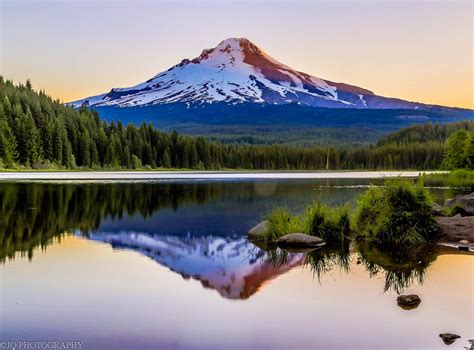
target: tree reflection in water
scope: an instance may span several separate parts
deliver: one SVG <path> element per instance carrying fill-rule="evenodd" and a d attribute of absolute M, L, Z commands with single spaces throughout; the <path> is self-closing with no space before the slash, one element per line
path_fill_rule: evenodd
<path fill-rule="evenodd" d="M 336 270 L 346 273 L 349 273 L 353 264 L 362 265 L 369 274 L 370 278 L 383 274 L 385 279 L 384 292 L 391 290 L 400 295 L 406 289 L 416 284 L 423 285 L 426 271 L 429 267 L 437 258 L 439 249 L 435 246 L 431 245 L 425 245 L 405 250 L 401 249 L 387 250 L 383 250 L 374 245 L 358 242 L 351 243 L 347 240 L 339 244 L 328 245 L 310 252 L 305 253 L 305 259 L 303 265 L 310 268 L 314 275 L 321 284 L 323 276 Z M 285 264 L 289 253 L 278 248 L 270 247 L 265 258 L 266 258 L 274 264 Z"/>
<path fill-rule="evenodd" d="M 381 250 L 374 245 L 358 242 L 356 246 L 359 262 L 362 263 L 371 276 L 375 276 L 381 273 L 385 274 L 385 280 L 384 291 L 392 290 L 399 294 L 416 283 L 422 285 L 424 281 L 424 278 L 427 268 L 437 259 L 436 246 L 430 245 L 422 245 L 408 249 L 403 249 Z"/>

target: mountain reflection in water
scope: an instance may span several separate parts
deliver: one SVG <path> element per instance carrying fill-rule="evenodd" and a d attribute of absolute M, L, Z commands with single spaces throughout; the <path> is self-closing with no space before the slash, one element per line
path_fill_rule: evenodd
<path fill-rule="evenodd" d="M 191 278 L 201 282 L 203 287 L 214 289 L 222 296 L 229 299 L 246 299 L 258 291 L 263 284 L 296 266 L 301 265 L 304 261 L 304 254 L 289 254 L 284 264 L 274 264 L 267 257 L 267 253 L 243 238 L 238 239 L 211 236 L 195 238 L 184 238 L 172 236 L 149 235 L 140 233 L 123 232 L 118 234 L 99 233 L 91 234 L 89 238 L 95 240 L 111 244 L 115 248 L 133 250 L 147 256 L 162 265 L 179 274 L 186 279 Z"/>

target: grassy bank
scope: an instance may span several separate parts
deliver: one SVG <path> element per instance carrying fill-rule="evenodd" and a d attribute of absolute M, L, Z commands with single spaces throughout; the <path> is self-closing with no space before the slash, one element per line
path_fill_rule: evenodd
<path fill-rule="evenodd" d="M 450 186 L 459 186 L 468 185 L 472 186 L 474 183 L 474 170 L 463 169 L 454 170 L 449 172 L 429 173 L 423 175 L 423 181 L 428 184 L 447 184 Z"/>

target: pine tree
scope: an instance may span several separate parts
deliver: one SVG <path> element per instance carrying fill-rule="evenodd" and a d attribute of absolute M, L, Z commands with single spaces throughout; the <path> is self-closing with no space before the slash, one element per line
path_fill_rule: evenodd
<path fill-rule="evenodd" d="M 28 110 L 26 114 L 21 113 L 17 108 L 13 108 L 18 110 L 15 113 L 15 135 L 17 140 L 18 146 L 18 156 L 20 163 L 29 166 L 33 166 L 38 160 L 39 155 L 38 150 L 38 144 L 39 134 L 30 111 Z"/>
<path fill-rule="evenodd" d="M 171 160 L 169 150 L 168 148 L 164 151 L 163 156 L 161 162 L 161 166 L 164 168 L 170 168 L 171 166 Z"/>
<path fill-rule="evenodd" d="M 126 168 L 130 168 L 132 166 L 131 162 L 131 158 L 130 149 L 128 145 L 127 144 L 124 148 L 124 150 L 122 160 L 122 166 Z"/>
<path fill-rule="evenodd" d="M 7 118 L 4 112 L 2 105 L 0 103 L 0 159 L 6 168 L 11 168 L 15 165 L 16 151 L 16 146 L 17 148 L 15 137 L 12 130 L 7 122 Z"/>
<path fill-rule="evenodd" d="M 198 154 L 195 142 L 191 142 L 191 144 L 189 154 L 189 167 L 194 169 L 197 165 L 199 160 L 198 158 Z"/>
<path fill-rule="evenodd" d="M 53 130 L 52 140 L 53 148 L 53 161 L 60 166 L 63 164 L 63 139 L 62 135 L 63 131 L 60 124 L 57 121 L 54 125 Z"/>

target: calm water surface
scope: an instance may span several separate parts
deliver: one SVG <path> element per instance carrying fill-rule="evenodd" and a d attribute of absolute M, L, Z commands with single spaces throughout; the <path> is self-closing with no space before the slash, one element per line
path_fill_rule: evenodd
<path fill-rule="evenodd" d="M 333 205 L 354 204 L 356 198 L 370 183 L 381 184 L 376 180 L 289 180 L 147 182 L 118 184 L 0 183 L 0 261 L 0 341 L 82 340 L 84 349 L 268 349 L 464 349 L 474 336 L 474 256 L 432 247 L 406 254 L 380 252 L 373 247 L 349 245 L 327 248 L 307 254 L 263 250 L 246 240 L 245 233 L 272 208 L 283 205 L 297 212 L 316 199 Z M 396 297 L 401 293 L 416 293 L 423 299 L 418 309 L 404 310 L 397 306 Z M 439 202 L 465 189 L 447 189 L 440 185 L 431 190 Z M 447 347 L 437 335 L 443 332 L 451 332 L 461 335 L 461 339 Z"/>

